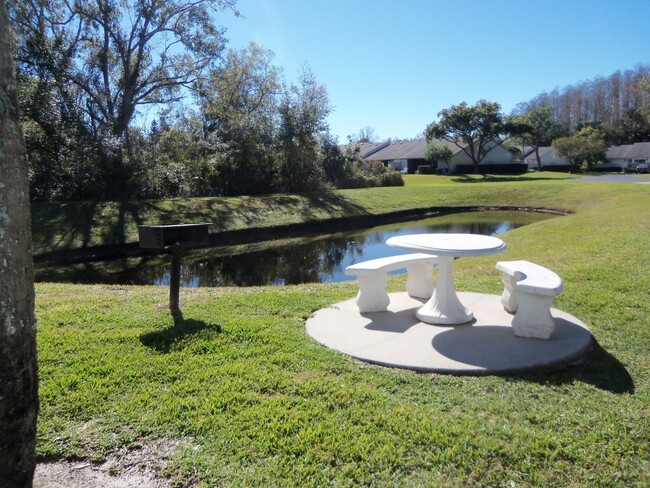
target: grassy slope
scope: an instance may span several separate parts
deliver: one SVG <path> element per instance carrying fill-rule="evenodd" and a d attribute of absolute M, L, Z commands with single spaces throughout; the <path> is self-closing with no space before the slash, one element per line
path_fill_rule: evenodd
<path fill-rule="evenodd" d="M 465 179 L 475 184 L 459 185 L 447 177 L 428 176 L 426 182 L 415 176 L 406 176 L 408 191 L 404 192 L 402 187 L 339 191 L 321 194 L 271 195 L 222 198 L 176 199 L 153 201 L 121 202 L 78 202 L 59 204 L 34 204 L 33 213 L 34 252 L 38 254 L 55 250 L 138 242 L 137 225 L 188 222 L 212 222 L 211 232 L 283 225 L 339 217 L 376 214 L 407 209 L 427 208 L 438 205 L 459 206 L 475 204 L 491 204 L 495 191 L 483 187 L 487 181 L 480 177 L 469 177 Z M 552 174 L 542 176 L 526 175 L 518 179 L 529 185 L 559 181 L 565 175 Z M 494 183 L 505 184 L 512 178 L 495 176 Z M 522 201 L 516 193 L 502 204 Z"/>
<path fill-rule="evenodd" d="M 575 486 L 648 484 L 649 476 L 650 334 L 650 280 L 648 252 L 650 185 L 589 183 L 554 180 L 456 182 L 433 177 L 408 178 L 406 187 L 339 192 L 328 199 L 340 205 L 309 207 L 304 197 L 285 197 L 299 206 L 301 216 L 314 217 L 341 212 L 343 208 L 372 213 L 403 208 L 486 204 L 543 206 L 575 211 L 575 215 L 542 221 L 505 234 L 510 250 L 498 259 L 529 259 L 555 269 L 565 280 L 565 289 L 555 304 L 587 322 L 599 344 L 584 365 L 552 374 L 478 378 L 425 375 L 368 366 L 316 345 L 304 332 L 304 320 L 318 308 L 355 295 L 354 283 L 246 289 L 223 288 L 182 290 L 184 320 L 174 320 L 165 308 L 167 289 L 159 287 L 37 285 L 41 398 L 38 451 L 41 456 L 101 458 L 113 449 L 149 438 L 171 438 L 182 444 L 169 469 L 178 482 L 193 480 L 207 486 L 281 486 L 366 485 L 385 486 L 486 485 Z M 499 294 L 501 286 L 493 257 L 458 260 L 455 270 L 458 288 Z M 241 203 L 212 201 L 215 207 L 229 205 L 236 215 L 230 223 L 245 222 Z M 264 199 L 246 199 L 253 209 L 264 207 Z M 395 290 L 403 285 L 403 277 L 390 280 Z M 274 208 L 283 198 L 273 196 L 267 208 Z M 260 217 L 251 212 L 249 222 L 258 222 Z M 275 222 L 284 218 L 272 209 Z"/>

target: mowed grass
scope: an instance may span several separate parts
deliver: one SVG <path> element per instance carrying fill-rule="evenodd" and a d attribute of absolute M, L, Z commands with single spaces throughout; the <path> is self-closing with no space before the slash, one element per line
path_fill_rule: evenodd
<path fill-rule="evenodd" d="M 649 185 L 578 182 L 554 178 L 542 180 L 538 177 L 453 180 L 448 178 L 411 177 L 405 187 L 338 192 L 335 197 L 371 214 L 385 209 L 488 204 L 557 208 L 575 213 L 521 227 L 502 236 L 510 248 L 497 259 L 528 259 L 549 267 L 565 278 L 565 288 L 555 305 L 586 322 L 594 334 L 597 346 L 582 364 L 557 372 L 499 377 L 459 377 L 413 373 L 364 364 L 318 345 L 304 331 L 304 322 L 315 310 L 355 295 L 355 283 L 277 287 L 182 289 L 182 316 L 173 317 L 166 308 L 168 290 L 164 287 L 93 286 L 37 284 L 37 302 L 41 407 L 37 450 L 42 459 L 78 458 L 99 461 L 120 449 L 162 440 L 178 445 L 165 472 L 178 486 L 645 486 L 650 482 L 650 255 L 648 251 L 650 190 Z M 501 289 L 500 277 L 494 268 L 495 257 L 458 259 L 454 272 L 459 289 L 498 294 Z M 390 279 L 392 290 L 403 288 L 403 276 Z"/>

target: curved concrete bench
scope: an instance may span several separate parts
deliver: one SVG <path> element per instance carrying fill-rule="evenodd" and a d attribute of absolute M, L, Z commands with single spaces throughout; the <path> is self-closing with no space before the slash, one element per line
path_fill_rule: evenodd
<path fill-rule="evenodd" d="M 549 339 L 555 328 L 554 320 L 550 312 L 555 296 L 563 290 L 563 281 L 557 274 L 550 270 L 534 263 L 527 261 L 502 261 L 497 263 L 496 268 L 503 272 L 504 289 L 501 300 L 505 310 L 510 313 L 515 313 L 512 322 L 515 335 L 525 337 Z"/>
<path fill-rule="evenodd" d="M 387 283 L 387 272 L 406 269 L 409 274 L 406 285 L 407 291 L 410 297 L 429 299 L 433 293 L 434 287 L 432 276 L 433 266 L 437 261 L 436 256 L 420 253 L 402 255 L 380 258 L 354 264 L 346 268 L 346 275 L 357 277 L 359 288 L 356 300 L 360 313 L 365 313 L 386 311 L 390 300 L 385 290 Z"/>

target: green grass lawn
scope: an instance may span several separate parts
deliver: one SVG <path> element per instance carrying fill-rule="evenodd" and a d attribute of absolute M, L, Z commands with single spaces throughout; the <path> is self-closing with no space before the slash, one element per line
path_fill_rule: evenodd
<path fill-rule="evenodd" d="M 118 449 L 163 441 L 178 445 L 165 472 L 177 485 L 226 486 L 647 486 L 650 481 L 650 217 L 650 185 L 577 182 L 560 175 L 542 173 L 520 177 L 454 179 L 422 175 L 407 178 L 405 187 L 342 191 L 327 195 L 305 195 L 149 203 L 169 211 L 149 214 L 186 218 L 193 206 L 201 207 L 199 220 L 231 212 L 231 219 L 223 228 L 324 218 L 352 212 L 374 214 L 408 208 L 479 205 L 561 208 L 573 214 L 537 222 L 502 235 L 510 249 L 498 259 L 529 259 L 552 269 L 565 279 L 565 289 L 555 304 L 588 324 L 598 344 L 583 364 L 557 372 L 506 377 L 457 377 L 414 373 L 367 365 L 317 345 L 304 331 L 304 322 L 315 310 L 355 295 L 355 283 L 236 289 L 226 288 L 182 289 L 182 316 L 174 318 L 166 308 L 167 287 L 37 285 L 37 303 L 41 406 L 37 447 L 41 459 L 77 458 L 99 461 Z M 457 260 L 454 270 L 458 289 L 498 294 L 502 288 L 494 257 Z M 52 214 L 65 221 L 63 206 L 35 209 L 35 221 Z M 100 218 L 84 225 L 95 235 L 109 235 Z M 390 278 L 391 289 L 403 288 L 404 277 Z M 34 239 L 46 244 L 43 227 Z"/>

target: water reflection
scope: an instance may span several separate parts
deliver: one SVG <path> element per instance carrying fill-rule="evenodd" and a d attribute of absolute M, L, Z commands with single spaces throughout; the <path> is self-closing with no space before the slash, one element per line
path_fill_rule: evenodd
<path fill-rule="evenodd" d="M 550 217 L 542 214 L 491 212 L 484 212 L 440 217 L 330 235 L 315 238 L 272 241 L 246 246 L 232 246 L 195 250 L 184 254 L 181 275 L 181 285 L 187 287 L 210 286 L 247 286 L 297 284 L 311 282 L 335 282 L 351 279 L 343 273 L 346 267 L 359 261 L 403 253 L 398 249 L 387 247 L 384 242 L 390 237 L 406 234 L 423 233 L 471 233 L 487 235 L 496 235 L 526 224 Z M 89 262 L 76 265 L 43 267 L 36 270 L 36 281 L 118 284 L 146 284 L 169 285 L 169 257 L 164 254 L 137 258 L 121 259 L 104 262 Z"/>

